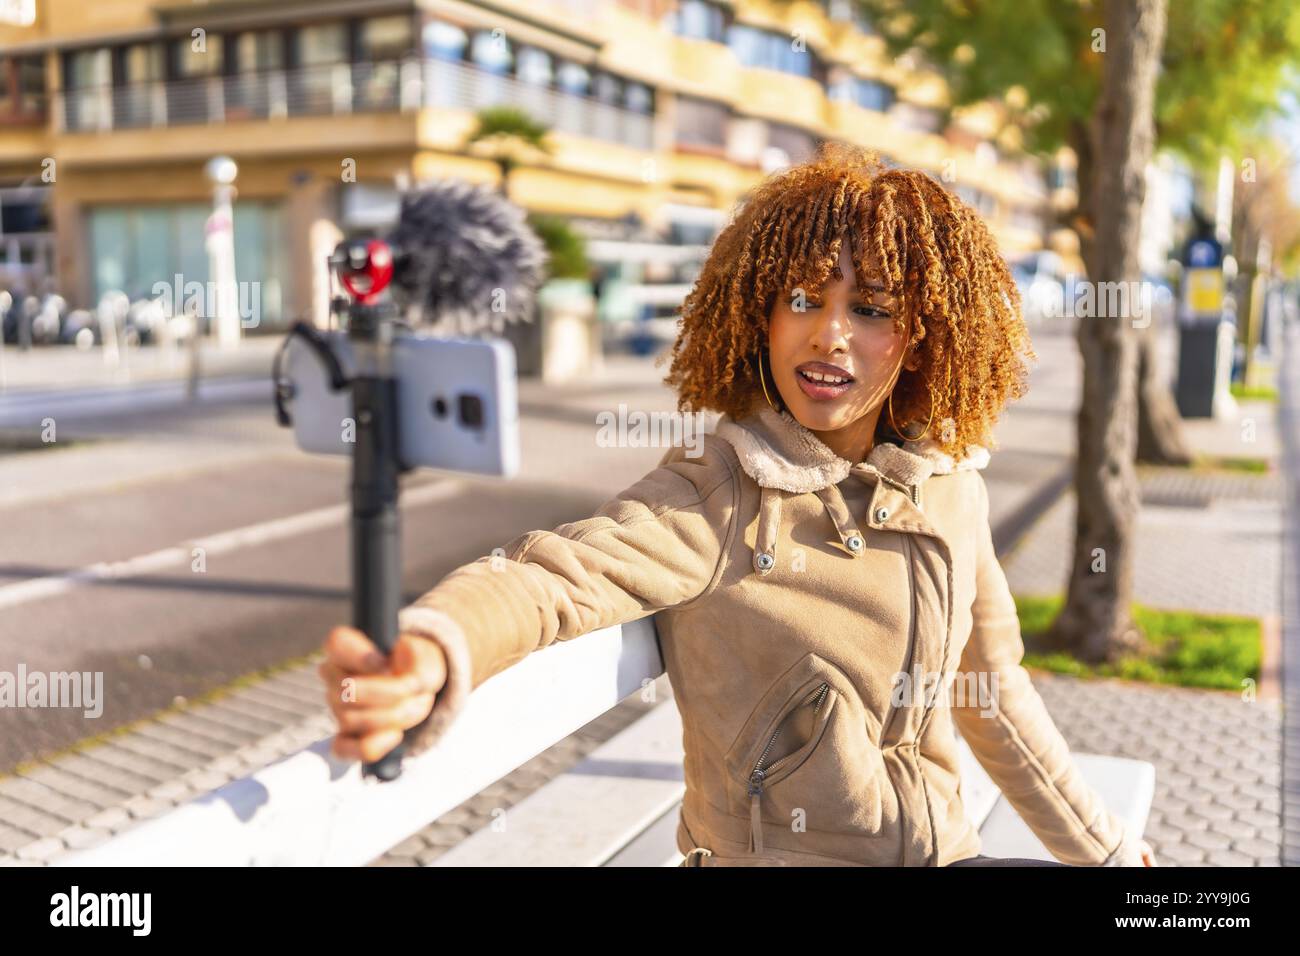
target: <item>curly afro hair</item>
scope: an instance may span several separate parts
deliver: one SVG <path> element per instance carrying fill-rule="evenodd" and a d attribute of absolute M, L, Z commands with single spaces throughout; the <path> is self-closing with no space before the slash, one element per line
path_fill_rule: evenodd
<path fill-rule="evenodd" d="M 891 401 L 899 427 L 915 434 L 934 412 L 929 436 L 958 461 L 972 444 L 993 449 L 992 428 L 1007 401 L 1021 397 L 1026 389 L 1026 359 L 1036 360 L 1022 316 L 1019 291 L 992 235 L 977 213 L 934 179 L 918 171 L 888 168 L 868 149 L 825 141 L 811 159 L 761 181 L 741 202 L 715 242 L 696 282 L 678 310 L 678 333 L 665 383 L 678 392 L 677 411 L 714 411 L 741 419 L 763 401 L 758 366 L 766 346 L 771 309 L 778 295 L 822 287 L 838 261 L 842 240 L 847 236 L 857 284 L 880 281 L 902 304 L 896 327 L 916 344 L 917 370 L 902 370 Z M 881 414 L 876 440 L 904 440 Z"/>

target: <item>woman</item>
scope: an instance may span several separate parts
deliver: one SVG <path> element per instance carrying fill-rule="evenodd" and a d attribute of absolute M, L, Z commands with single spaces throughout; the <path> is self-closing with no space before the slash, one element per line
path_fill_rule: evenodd
<path fill-rule="evenodd" d="M 375 760 L 405 738 L 412 755 L 432 745 L 455 718 L 472 688 L 541 647 L 655 612 L 664 658 L 683 723 L 686 790 L 676 839 L 687 865 L 967 865 L 989 863 L 962 807 L 956 731 L 1052 854 L 1068 865 L 1154 865 L 1153 856 L 1086 784 L 1024 669 L 1016 609 L 992 546 L 983 468 L 992 427 L 1006 401 L 1024 393 L 1024 357 L 1034 358 L 1019 311 L 1017 289 L 985 226 L 970 208 L 921 172 L 884 169 L 864 150 L 827 143 L 812 160 L 761 182 L 724 229 L 685 304 L 667 383 L 677 389 L 679 411 L 717 410 L 722 418 L 694 456 L 673 447 L 654 470 L 584 520 L 519 536 L 505 547 L 505 559 L 485 557 L 457 569 L 400 615 L 400 641 L 387 663 L 351 628 L 332 631 L 321 670 L 339 726 L 333 752 L 342 757 Z"/>

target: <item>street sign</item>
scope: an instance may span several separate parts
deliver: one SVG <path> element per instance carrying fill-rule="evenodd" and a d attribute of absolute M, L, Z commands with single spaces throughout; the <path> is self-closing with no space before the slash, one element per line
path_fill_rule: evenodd
<path fill-rule="evenodd" d="M 1222 269 L 1217 267 L 1189 269 L 1186 274 L 1187 301 L 1190 314 L 1196 317 L 1207 316 L 1217 317 L 1222 313 L 1224 294 L 1224 278 Z"/>

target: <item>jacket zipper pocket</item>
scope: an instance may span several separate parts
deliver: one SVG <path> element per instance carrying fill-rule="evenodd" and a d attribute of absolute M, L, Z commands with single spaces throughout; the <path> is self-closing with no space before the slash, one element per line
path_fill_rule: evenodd
<path fill-rule="evenodd" d="M 819 715 L 828 697 L 830 689 L 829 683 L 823 681 L 804 697 L 796 707 L 783 716 L 754 765 L 749 776 L 750 815 L 751 827 L 750 852 L 761 854 L 763 849 L 761 822 L 761 800 L 765 779 L 772 774 L 774 768 L 801 755 L 806 756 L 806 749 L 816 744 L 819 735 L 815 726 L 813 735 L 805 745 L 768 766 L 764 765 L 771 750 L 781 732 L 800 709 L 811 705 L 813 719 Z"/>
<path fill-rule="evenodd" d="M 902 535 L 908 574 L 908 586 L 912 604 L 909 623 L 907 648 L 902 673 L 910 673 L 916 656 L 918 636 L 917 631 L 917 613 L 915 593 L 916 586 L 914 565 L 913 544 L 910 534 Z M 892 693 L 881 722 L 880 745 L 884 746 L 888 737 L 890 726 L 898 710 L 893 701 Z"/>

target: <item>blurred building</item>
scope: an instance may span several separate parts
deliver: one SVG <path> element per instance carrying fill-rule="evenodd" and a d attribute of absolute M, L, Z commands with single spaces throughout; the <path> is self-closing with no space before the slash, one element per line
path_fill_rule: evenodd
<path fill-rule="evenodd" d="M 262 283 L 263 314 L 272 324 L 326 309 L 325 255 L 343 231 L 381 227 L 393 218 L 401 184 L 447 175 L 496 184 L 500 167 L 464 142 L 480 108 L 516 104 L 550 128 L 554 151 L 514 170 L 508 193 L 529 210 L 563 215 L 588 237 L 590 256 L 616 269 L 632 262 L 662 283 L 685 282 L 733 203 L 766 173 L 809 156 L 820 138 L 836 138 L 874 147 L 895 164 L 924 169 L 951 186 L 986 217 L 1009 256 L 1037 250 L 1045 241 L 1048 209 L 1043 167 L 994 140 L 1000 124 L 996 104 L 950 115 L 942 78 L 923 64 L 890 60 L 881 41 L 843 0 L 778 3 L 759 0 L 229 0 L 0 0 L 0 283 L 50 283 L 75 305 L 87 305 L 109 288 L 145 296 L 157 281 L 207 279 L 204 228 L 212 194 L 202 169 L 213 154 L 228 154 L 240 164 L 235 218 L 238 278 Z"/>

